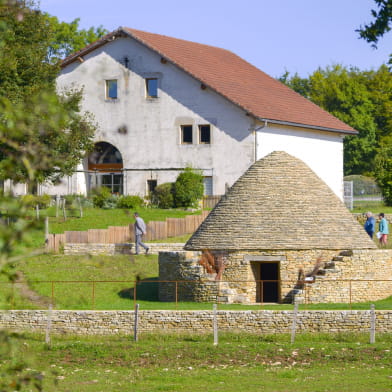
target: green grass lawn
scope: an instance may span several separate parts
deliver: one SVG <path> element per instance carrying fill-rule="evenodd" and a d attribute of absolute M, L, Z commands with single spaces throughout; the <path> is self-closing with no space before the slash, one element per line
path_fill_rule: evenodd
<path fill-rule="evenodd" d="M 375 215 L 380 214 L 378 213 L 383 212 L 387 214 L 392 214 L 392 207 L 390 206 L 386 206 L 383 202 L 375 201 L 361 201 L 357 200 L 359 201 L 354 201 L 353 210 L 350 212 L 357 213 L 366 213 L 367 211 L 371 211 Z"/>
<path fill-rule="evenodd" d="M 166 309 L 207 310 L 212 309 L 212 303 L 177 302 L 158 302 L 158 255 L 149 255 L 129 256 L 125 255 L 107 256 L 69 256 L 58 254 L 42 254 L 42 255 L 26 258 L 19 262 L 16 269 L 23 273 L 24 279 L 28 281 L 27 287 L 21 283 L 12 284 L 0 277 L 0 309 L 23 309 L 36 308 L 45 309 L 53 299 L 55 309 L 84 309 L 115 310 L 134 309 L 135 303 L 139 304 L 141 310 L 161 310 Z M 281 310 L 293 310 L 293 304 L 269 305 L 232 305 L 218 304 L 219 309 L 225 310 L 260 310 L 264 309 Z M 370 309 L 370 303 L 346 304 L 323 304 L 301 305 L 300 309 L 316 310 L 321 309 Z M 392 297 L 384 300 L 373 302 L 377 309 L 392 309 Z M 38 299 L 30 299 L 29 290 L 40 295 Z"/>
<path fill-rule="evenodd" d="M 172 392 L 190 391 L 195 392 L 222 391 L 226 392 L 267 391 L 304 392 L 331 391 L 348 392 L 390 391 L 392 387 L 392 334 L 378 335 L 376 344 L 369 344 L 367 335 L 304 334 L 298 335 L 295 343 L 291 345 L 289 335 L 220 334 L 218 346 L 214 346 L 212 335 L 178 335 L 140 334 L 138 342 L 134 342 L 131 336 L 96 337 L 74 336 L 53 336 L 50 348 L 44 343 L 45 337 L 41 335 L 17 334 L 11 338 L 15 355 L 12 361 L 5 345 L 1 349 L 0 373 L 4 373 L 0 383 L 11 383 L 11 376 L 5 370 L 14 369 L 13 375 L 28 375 L 34 372 L 44 374 L 43 391 L 114 392 L 122 391 L 143 392 L 165 391 Z M 23 364 L 28 370 L 20 370 Z M 22 390 L 34 390 L 28 387 Z"/>

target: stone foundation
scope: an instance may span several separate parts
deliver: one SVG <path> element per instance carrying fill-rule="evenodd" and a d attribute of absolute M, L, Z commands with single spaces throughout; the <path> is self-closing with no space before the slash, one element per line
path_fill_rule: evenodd
<path fill-rule="evenodd" d="M 113 244 L 97 243 L 68 243 L 64 245 L 64 254 L 69 255 L 79 255 L 83 254 L 98 255 L 133 254 L 135 248 L 134 243 Z M 149 252 L 151 254 L 157 254 L 162 251 L 167 251 L 171 250 L 176 251 L 182 251 L 184 244 L 182 243 L 147 243 L 150 249 Z M 145 250 L 141 249 L 142 253 Z"/>
<path fill-rule="evenodd" d="M 392 249 L 367 249 L 350 251 L 338 250 L 304 250 L 294 251 L 290 250 L 249 252 L 232 252 L 225 255 L 226 265 L 220 282 L 215 280 L 216 274 L 207 274 L 200 262 L 201 252 L 186 251 L 178 252 L 160 252 L 159 257 L 159 280 L 164 281 L 178 281 L 178 283 L 164 283 L 159 286 L 159 297 L 161 301 L 175 301 L 177 295 L 177 300 L 186 301 L 233 303 L 249 303 L 262 302 L 262 284 L 260 280 L 260 263 L 278 263 L 279 273 L 278 302 L 292 302 L 295 296 L 299 300 L 309 303 L 341 303 L 373 301 L 385 298 L 392 295 Z M 314 270 L 316 261 L 320 257 L 323 263 L 315 275 L 312 283 L 303 284 L 299 282 L 308 273 Z"/>
<path fill-rule="evenodd" d="M 97 335 L 134 334 L 134 311 L 56 311 L 51 312 L 51 332 L 57 334 L 88 335 Z M 280 311 L 260 310 L 258 311 L 217 311 L 218 330 L 224 332 L 244 332 L 262 334 L 291 333 L 293 311 Z M 138 329 L 141 333 L 145 332 L 168 333 L 213 333 L 213 311 L 139 311 L 138 318 Z M 326 333 L 363 332 L 370 332 L 370 311 L 361 311 L 300 311 L 297 315 L 297 332 L 320 332 Z M 48 312 L 33 310 L 16 310 L 12 311 L 0 311 L 0 328 L 14 331 L 45 332 L 48 321 Z M 384 311 L 376 311 L 376 333 L 392 333 L 392 311 Z"/>

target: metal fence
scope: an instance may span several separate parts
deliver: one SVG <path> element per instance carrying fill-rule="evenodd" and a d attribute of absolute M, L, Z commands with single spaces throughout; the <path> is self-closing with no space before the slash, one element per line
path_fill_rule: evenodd
<path fill-rule="evenodd" d="M 134 308 L 137 302 L 143 302 L 143 308 L 153 310 L 175 309 L 190 310 L 205 308 L 210 309 L 212 303 L 220 306 L 231 305 L 221 300 L 224 296 L 219 287 L 225 283 L 244 285 L 251 283 L 257 286 L 259 302 L 251 304 L 237 304 L 240 310 L 241 306 L 250 306 L 261 309 L 272 303 L 264 302 L 263 295 L 263 287 L 271 282 L 281 287 L 294 287 L 293 281 L 275 280 L 240 281 L 212 281 L 207 283 L 216 283 L 218 288 L 215 298 L 205 303 L 192 302 L 191 300 L 182 300 L 184 291 L 195 285 L 200 285 L 200 282 L 186 280 L 168 281 L 152 279 L 148 280 L 121 280 L 62 281 L 58 280 L 34 281 L 0 282 L 0 294 L 9 299 L 6 308 L 8 310 L 31 308 L 38 309 L 46 309 L 50 304 L 54 309 L 61 310 L 71 309 L 76 310 L 128 310 Z M 371 286 L 380 285 L 380 288 L 390 288 L 384 294 L 392 293 L 392 279 L 378 280 L 363 280 L 359 279 L 347 280 L 329 280 L 323 279 L 323 284 L 330 285 L 335 284 L 341 300 L 327 306 L 326 309 L 367 309 L 370 301 L 357 303 L 353 302 L 354 293 L 359 290 L 363 290 Z M 316 292 L 315 285 L 304 282 L 295 282 L 303 286 L 300 304 L 306 308 L 312 304 L 312 295 Z M 164 302 L 159 302 L 159 290 L 163 285 L 171 293 L 172 301 Z M 386 300 L 382 306 L 386 310 L 392 310 L 392 301 Z M 294 301 L 287 302 L 287 297 L 274 304 L 289 304 L 294 305 Z M 320 302 L 316 305 L 321 309 Z M 333 302 L 329 301 L 324 304 L 330 304 Z"/>

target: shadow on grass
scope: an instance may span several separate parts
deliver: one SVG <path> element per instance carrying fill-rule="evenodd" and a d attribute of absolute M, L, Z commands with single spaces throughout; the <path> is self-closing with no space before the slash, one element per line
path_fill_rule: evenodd
<path fill-rule="evenodd" d="M 146 279 L 138 281 L 136 285 L 136 299 L 139 300 L 156 302 L 159 301 L 158 296 L 158 288 L 159 284 L 158 282 L 158 278 L 149 278 L 151 279 Z M 119 298 L 129 299 L 133 300 L 135 295 L 135 291 L 133 287 L 129 288 L 125 288 L 118 292 Z"/>

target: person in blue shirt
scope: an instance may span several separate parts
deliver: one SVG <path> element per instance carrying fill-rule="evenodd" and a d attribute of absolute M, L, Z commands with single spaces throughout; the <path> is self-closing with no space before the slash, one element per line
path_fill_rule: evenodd
<path fill-rule="evenodd" d="M 381 246 L 386 246 L 387 244 L 387 239 L 389 232 L 388 222 L 385 217 L 384 214 L 385 213 L 380 213 L 379 216 L 380 220 L 379 225 L 379 231 L 381 235 L 379 239 Z"/>
<path fill-rule="evenodd" d="M 375 230 L 375 225 L 376 223 L 375 218 L 374 218 L 372 213 L 371 212 L 367 212 L 365 215 L 367 219 L 366 220 L 364 226 L 364 228 L 367 233 L 370 237 L 372 240 Z"/>

